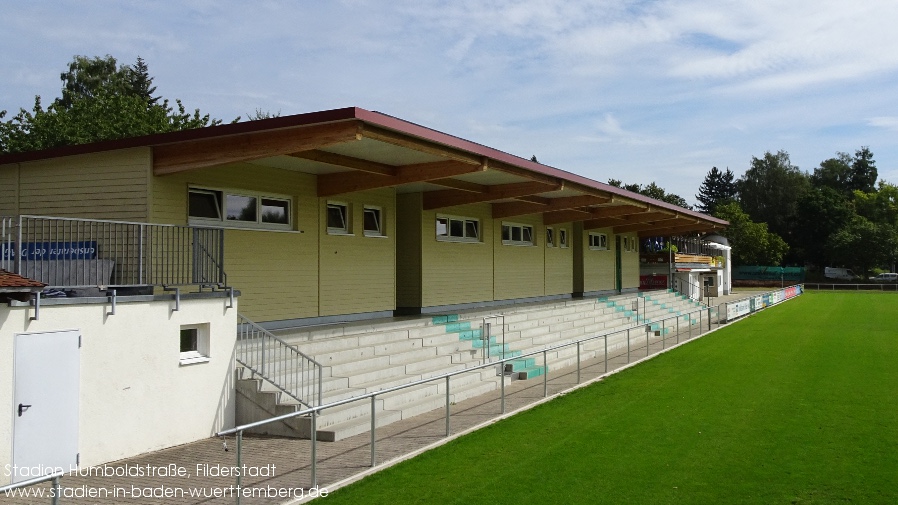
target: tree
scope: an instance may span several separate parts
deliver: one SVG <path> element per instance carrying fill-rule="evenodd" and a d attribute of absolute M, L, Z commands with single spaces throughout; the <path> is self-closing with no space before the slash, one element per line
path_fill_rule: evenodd
<path fill-rule="evenodd" d="M 841 152 L 837 152 L 836 157 L 825 160 L 821 162 L 819 167 L 815 169 L 810 178 L 812 185 L 819 188 L 827 187 L 849 196 L 851 192 L 850 186 L 852 158 L 847 153 Z"/>
<path fill-rule="evenodd" d="M 843 152 L 836 153 L 836 157 L 823 161 L 811 176 L 811 182 L 818 187 L 829 187 L 841 192 L 848 197 L 852 197 L 855 190 L 869 193 L 874 191 L 878 175 L 872 153 L 867 146 L 855 151 L 854 158 Z"/>
<path fill-rule="evenodd" d="M 706 176 L 700 187 L 696 199 L 700 202 L 696 209 L 707 214 L 712 214 L 715 212 L 717 205 L 734 201 L 737 195 L 737 190 L 733 172 L 728 167 L 725 172 L 721 172 L 717 167 L 713 167 Z"/>
<path fill-rule="evenodd" d="M 722 235 L 728 238 L 732 249 L 732 258 L 735 265 L 780 265 L 790 246 L 778 235 L 769 231 L 766 223 L 757 223 L 752 221 L 747 213 L 742 210 L 738 202 L 731 202 L 718 205 L 715 217 L 727 220 L 730 224 Z"/>
<path fill-rule="evenodd" d="M 868 147 L 863 147 L 855 152 L 855 156 L 851 164 L 850 179 L 850 189 L 856 191 L 870 192 L 874 191 L 875 185 L 878 177 L 878 173 L 873 159 L 873 155 Z"/>
<path fill-rule="evenodd" d="M 783 237 L 788 241 L 792 241 L 795 218 L 798 212 L 798 201 L 810 188 L 809 177 L 796 166 L 791 164 L 788 153 L 782 150 L 773 155 L 768 150 L 762 158 L 752 157 L 751 166 L 737 183 L 741 208 L 756 222 L 767 223 L 770 231 Z"/>
<path fill-rule="evenodd" d="M 874 223 L 861 216 L 854 216 L 852 220 L 840 229 L 833 233 L 827 243 L 827 252 L 833 259 L 833 264 L 855 267 L 866 277 L 873 266 L 894 261 L 894 253 L 898 245 L 898 235 L 894 226 L 887 224 L 880 224 Z"/>
<path fill-rule="evenodd" d="M 654 199 L 662 201 L 687 209 L 691 209 L 686 200 L 678 195 L 672 193 L 668 193 L 654 182 L 646 186 L 638 184 L 628 184 L 624 185 L 620 180 L 613 179 L 609 179 L 608 183 L 609 185 L 647 196 Z"/>
<path fill-rule="evenodd" d="M 40 150 L 49 148 L 211 126 L 220 124 L 221 120 L 211 118 L 209 114 L 202 115 L 197 108 L 191 115 L 178 99 L 172 107 L 167 99 L 158 104 L 159 97 L 152 96 L 155 90 L 145 62 L 139 56 L 134 66 L 119 66 L 112 56 L 88 58 L 83 56 L 75 56 L 67 71 L 60 75 L 63 82 L 61 96 L 44 109 L 40 96 L 36 96 L 33 108 L 29 111 L 23 108 L 13 117 L 0 123 L 0 153 L 7 153 Z M 0 118 L 6 117 L 6 111 L 1 111 Z"/>
<path fill-rule="evenodd" d="M 827 254 L 826 246 L 832 233 L 849 223 L 856 214 L 850 202 L 837 190 L 827 186 L 811 188 L 798 202 L 798 213 L 796 217 L 795 240 L 792 245 L 797 257 L 804 262 L 808 262 L 820 266 L 830 265 L 833 261 Z"/>

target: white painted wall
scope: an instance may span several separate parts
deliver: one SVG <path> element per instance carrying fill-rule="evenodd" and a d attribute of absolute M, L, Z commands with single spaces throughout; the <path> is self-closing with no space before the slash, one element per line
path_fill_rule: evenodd
<path fill-rule="evenodd" d="M 11 463 L 13 408 L 13 340 L 16 333 L 78 329 L 82 332 L 79 446 L 82 466 L 92 466 L 208 437 L 221 430 L 234 426 L 234 369 L 236 342 L 237 308 L 226 309 L 227 299 L 182 299 L 180 311 L 173 311 L 175 301 L 161 301 L 126 303 L 119 301 L 115 316 L 107 316 L 110 305 L 98 304 L 41 306 L 39 321 L 29 321 L 33 308 L 0 306 L 0 469 Z M 208 323 L 210 328 L 210 361 L 184 366 L 179 364 L 180 325 Z M 10 481 L 0 470 L 0 486 Z"/>

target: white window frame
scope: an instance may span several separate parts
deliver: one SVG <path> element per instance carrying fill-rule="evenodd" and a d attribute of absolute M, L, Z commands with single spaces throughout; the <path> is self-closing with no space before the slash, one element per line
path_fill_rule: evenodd
<path fill-rule="evenodd" d="M 189 365 L 208 362 L 211 360 L 210 345 L 210 336 L 209 323 L 204 323 L 200 324 L 189 324 L 180 326 L 179 337 L 179 365 Z M 194 332 L 196 337 L 196 345 L 190 348 L 185 349 L 181 340 L 184 331 Z"/>
<path fill-rule="evenodd" d="M 555 230 L 551 227 L 546 227 L 546 247 L 549 248 L 555 247 L 556 243 Z"/>
<path fill-rule="evenodd" d="M 384 237 L 386 236 L 384 228 L 383 215 L 383 210 L 380 206 L 365 205 L 363 209 L 363 228 L 364 236 L 369 237 Z M 367 221 L 366 219 L 369 212 L 373 212 L 376 216 L 377 230 L 371 230 L 367 229 Z"/>
<path fill-rule="evenodd" d="M 293 200 L 290 196 L 248 191 L 190 185 L 188 189 L 188 200 L 187 205 L 188 223 L 195 225 L 208 225 L 235 228 L 247 228 L 277 230 L 294 230 L 293 215 Z M 256 216 L 255 221 L 232 220 L 227 219 L 227 196 L 255 198 Z M 198 194 L 214 195 L 217 214 L 217 218 L 205 217 L 190 216 L 190 193 Z M 263 222 L 262 204 L 263 200 L 274 200 L 286 204 L 286 211 L 287 223 L 279 223 Z"/>
<path fill-rule="evenodd" d="M 352 217 L 351 208 L 348 202 L 336 201 L 327 201 L 325 207 L 325 225 L 327 233 L 331 235 L 352 235 Z M 341 227 L 334 227 L 330 226 L 330 210 L 333 208 L 338 209 L 342 209 L 341 216 L 342 214 L 343 226 Z"/>
<path fill-rule="evenodd" d="M 504 245 L 515 246 L 536 246 L 536 240 L 534 234 L 534 227 L 535 226 L 521 223 L 501 222 L 502 244 Z M 505 229 L 509 228 L 509 239 L 505 239 Z M 512 238 L 515 236 L 515 230 L 519 230 L 518 236 L 521 238 L 519 239 Z M 525 238 L 529 234 L 529 241 Z"/>
<path fill-rule="evenodd" d="M 566 228 L 558 228 L 558 240 L 560 248 L 568 248 L 568 237 Z"/>
<path fill-rule="evenodd" d="M 460 216 L 438 214 L 435 219 L 435 235 L 437 241 L 454 242 L 480 243 L 482 231 L 480 225 L 480 220 L 475 218 Z M 462 230 L 462 235 L 450 235 L 453 222 L 461 222 Z M 440 234 L 440 220 L 446 220 L 446 229 L 444 234 Z M 470 224 L 474 226 L 474 230 L 473 237 L 469 228 Z"/>
<path fill-rule="evenodd" d="M 589 232 L 588 235 L 588 239 L 589 249 L 598 251 L 603 250 L 608 250 L 607 235 L 603 233 Z"/>

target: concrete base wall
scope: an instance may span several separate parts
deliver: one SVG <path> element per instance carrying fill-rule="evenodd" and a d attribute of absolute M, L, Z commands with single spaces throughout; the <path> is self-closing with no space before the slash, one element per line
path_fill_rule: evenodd
<path fill-rule="evenodd" d="M 79 446 L 81 467 L 92 466 L 208 437 L 221 430 L 234 426 L 234 373 L 237 307 L 227 308 L 228 298 L 182 298 L 179 311 L 174 311 L 174 300 L 166 299 L 128 303 L 123 297 L 118 300 L 115 315 L 108 315 L 111 309 L 109 303 L 53 304 L 49 299 L 41 306 L 39 320 L 30 321 L 35 309 L 27 306 L 0 306 L 0 470 L 12 462 L 14 383 L 14 343 L 16 335 L 65 330 L 78 330 L 83 338 L 80 351 Z M 180 333 L 182 325 L 209 325 L 209 361 L 186 365 L 181 362 Z M 0 484 L 8 483 L 11 477 L 0 471 Z M 53 443 L 53 434 L 47 434 L 47 443 Z"/>

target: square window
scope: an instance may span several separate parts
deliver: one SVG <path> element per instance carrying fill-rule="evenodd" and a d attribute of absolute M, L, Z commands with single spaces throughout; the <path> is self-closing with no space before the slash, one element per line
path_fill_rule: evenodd
<path fill-rule="evenodd" d="M 257 222 L 257 200 L 255 197 L 227 194 L 226 197 L 226 219 L 232 221 L 253 222 Z"/>
<path fill-rule="evenodd" d="M 436 232 L 437 236 L 448 237 L 448 222 L 449 222 L 448 218 L 436 218 Z"/>
<path fill-rule="evenodd" d="M 262 210 L 261 221 L 264 223 L 271 223 L 288 225 L 290 223 L 289 216 L 289 201 L 267 198 L 262 198 L 261 201 Z"/>
<path fill-rule="evenodd" d="M 341 234 L 348 234 L 350 230 L 348 224 L 348 207 L 346 204 L 338 203 L 327 203 L 327 229 L 328 233 Z"/>
<path fill-rule="evenodd" d="M 180 326 L 180 345 L 179 352 L 181 365 L 187 365 L 197 363 L 208 362 L 210 359 L 210 338 L 209 323 L 204 324 L 184 325 Z"/>
<path fill-rule="evenodd" d="M 377 207 L 364 207 L 364 234 L 367 236 L 384 236 L 381 217 L 382 216 L 381 209 Z"/>
<path fill-rule="evenodd" d="M 465 220 L 465 237 L 470 239 L 479 240 L 479 222 L 472 220 Z"/>
<path fill-rule="evenodd" d="M 453 237 L 464 238 L 464 221 L 460 220 L 452 219 L 451 218 L 449 228 L 449 235 Z"/>
<path fill-rule="evenodd" d="M 188 196 L 188 213 L 189 217 L 203 218 L 221 220 L 220 204 L 221 198 L 221 192 L 204 190 L 196 190 L 190 189 Z"/>

